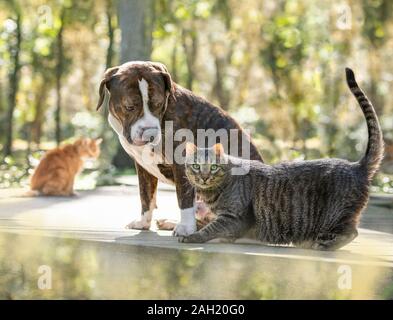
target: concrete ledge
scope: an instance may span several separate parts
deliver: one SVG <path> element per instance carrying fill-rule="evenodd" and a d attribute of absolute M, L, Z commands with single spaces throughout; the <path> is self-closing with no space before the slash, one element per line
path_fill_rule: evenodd
<path fill-rule="evenodd" d="M 27 234 L 37 234 L 46 236 L 65 237 L 82 240 L 117 243 L 138 246 L 166 248 L 181 250 L 190 250 L 204 252 L 229 253 L 275 257 L 281 257 L 289 259 L 364 264 L 393 267 L 393 210 L 386 208 L 370 206 L 363 217 L 359 237 L 350 244 L 336 252 L 320 252 L 289 247 L 266 246 L 245 240 L 238 240 L 235 244 L 219 243 L 215 241 L 201 245 L 179 244 L 177 239 L 171 236 L 171 232 L 157 231 L 153 226 L 151 231 L 125 230 L 124 226 L 132 220 L 138 218 L 140 209 L 137 187 L 103 187 L 93 191 L 81 191 L 78 196 L 70 198 L 51 197 L 20 198 L 21 190 L 9 190 L 0 192 L 0 231 Z M 153 218 L 166 218 L 177 220 L 179 215 L 175 193 L 170 190 L 161 190 L 158 194 L 158 209 Z M 386 232 L 376 231 L 382 229 Z"/>

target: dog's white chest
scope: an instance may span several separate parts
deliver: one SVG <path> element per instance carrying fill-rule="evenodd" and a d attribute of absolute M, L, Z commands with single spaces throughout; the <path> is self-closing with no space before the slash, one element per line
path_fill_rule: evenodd
<path fill-rule="evenodd" d="M 128 154 L 141 166 L 147 171 L 158 179 L 159 181 L 170 184 L 175 184 L 164 176 L 161 173 L 157 165 L 157 164 L 162 163 L 162 156 L 149 150 L 150 148 L 147 146 L 133 146 L 129 144 L 123 136 L 119 136 L 120 142 L 123 147 Z"/>
<path fill-rule="evenodd" d="M 150 146 L 136 146 L 129 144 L 127 140 L 123 137 L 121 125 L 118 122 L 110 113 L 107 120 L 118 135 L 120 143 L 124 149 L 135 161 L 147 171 L 154 176 L 160 181 L 169 184 L 174 184 L 174 182 L 166 178 L 160 171 L 157 165 L 163 162 L 162 155 L 151 151 Z"/>

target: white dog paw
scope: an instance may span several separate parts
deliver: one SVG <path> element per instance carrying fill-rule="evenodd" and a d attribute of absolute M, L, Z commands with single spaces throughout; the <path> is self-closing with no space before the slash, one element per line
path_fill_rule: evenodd
<path fill-rule="evenodd" d="M 173 235 L 178 237 L 181 236 L 187 236 L 192 234 L 196 232 L 196 224 L 194 223 L 190 225 L 184 224 L 178 223 L 180 224 L 177 224 L 173 232 Z"/>
<path fill-rule="evenodd" d="M 150 229 L 150 227 L 151 223 L 146 221 L 147 220 L 141 219 L 143 220 L 135 220 L 130 223 L 127 226 L 126 224 L 126 229 L 133 229 L 142 230 L 146 230 Z"/>

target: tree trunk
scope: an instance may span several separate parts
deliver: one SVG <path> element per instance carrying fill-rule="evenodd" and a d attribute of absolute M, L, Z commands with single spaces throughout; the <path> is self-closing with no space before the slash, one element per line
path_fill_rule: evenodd
<path fill-rule="evenodd" d="M 107 28 L 108 34 L 108 41 L 109 41 L 106 54 L 106 69 L 107 69 L 113 66 L 114 50 L 114 34 L 115 28 L 113 24 L 113 0 L 107 0 L 106 5 Z M 108 117 L 108 112 L 107 108 L 104 108 L 104 110 L 103 115 L 105 119 Z M 103 135 L 107 127 L 105 124 L 102 131 L 102 135 Z"/>
<path fill-rule="evenodd" d="M 12 58 L 13 62 L 13 71 L 10 73 L 9 80 L 10 85 L 8 99 L 8 110 L 6 118 L 6 141 L 4 147 L 4 156 L 8 156 L 12 154 L 13 130 L 13 116 L 16 105 L 16 99 L 19 86 L 19 77 L 21 65 L 20 64 L 20 51 L 22 39 L 21 21 L 22 19 L 21 14 L 18 10 L 16 18 L 16 28 L 15 32 L 16 40 L 15 48 L 10 48 L 10 54 Z"/>
<path fill-rule="evenodd" d="M 0 114 L 2 114 L 6 111 L 4 106 L 3 95 L 3 90 L 4 90 L 3 86 L 2 79 L 0 79 Z M 0 144 L 4 142 L 3 139 L 3 138 L 5 135 L 5 131 L 3 126 L 0 126 Z M 1 70 L 0 72 L 1 74 Z"/>
<path fill-rule="evenodd" d="M 62 140 L 61 125 L 61 83 L 63 71 L 64 58 L 63 45 L 63 36 L 65 17 L 65 13 L 66 9 L 63 7 L 60 16 L 60 22 L 61 24 L 57 36 L 57 49 L 56 56 L 57 54 L 56 77 L 56 103 L 55 120 L 56 127 L 55 132 L 56 142 L 58 146 Z"/>
<path fill-rule="evenodd" d="M 112 67 L 116 64 L 114 61 L 115 56 L 114 45 L 115 40 L 114 35 L 116 28 L 113 17 L 114 17 L 114 11 L 113 0 L 106 0 L 106 11 L 107 27 L 107 31 L 108 45 L 106 53 L 106 69 Z M 111 163 L 113 150 L 110 148 L 106 138 L 111 130 L 108 126 L 107 118 L 109 113 L 108 108 L 102 108 L 103 121 L 100 132 L 100 137 L 104 139 L 101 147 L 102 153 L 108 155 L 108 159 L 106 156 L 103 161 L 100 161 L 100 165 L 105 171 Z"/>
<path fill-rule="evenodd" d="M 118 19 L 121 31 L 120 63 L 135 60 L 150 60 L 152 45 L 152 34 L 154 15 L 153 5 L 151 0 L 118 0 Z M 124 150 L 118 142 L 117 152 L 112 161 L 113 165 L 118 168 L 128 168 L 133 165 L 133 161 Z"/>
<path fill-rule="evenodd" d="M 186 62 L 188 71 L 187 76 L 186 87 L 190 90 L 192 90 L 195 72 L 195 64 L 197 53 L 197 47 L 198 49 L 197 42 L 198 42 L 197 35 L 191 31 L 182 30 L 182 43 L 186 58 Z"/>
<path fill-rule="evenodd" d="M 338 126 L 335 120 L 337 116 L 337 106 L 342 95 L 341 90 L 341 85 L 340 80 L 341 74 L 338 75 L 337 70 L 329 68 L 329 65 L 323 67 L 322 78 L 324 81 L 324 108 L 329 120 L 325 123 L 324 128 L 324 132 L 323 139 L 325 143 L 325 156 L 333 157 L 337 155 L 337 142 Z"/>
<path fill-rule="evenodd" d="M 115 28 L 113 24 L 113 1 L 111 0 L 107 0 L 106 5 L 107 29 L 108 27 L 108 41 L 109 41 L 107 50 L 106 59 L 106 69 L 112 67 L 114 54 L 114 32 Z"/>
<path fill-rule="evenodd" d="M 225 74 L 225 70 L 226 60 L 222 58 L 216 56 L 215 59 L 215 78 L 214 93 L 218 99 L 219 105 L 222 109 L 227 110 L 229 109 L 229 91 L 225 88 L 224 84 Z"/>
<path fill-rule="evenodd" d="M 178 46 L 177 45 L 178 39 L 175 39 L 172 53 L 171 58 L 171 75 L 174 82 L 178 82 L 177 62 L 177 50 Z"/>
<path fill-rule="evenodd" d="M 35 99 L 34 118 L 31 127 L 32 139 L 31 139 L 36 145 L 39 150 L 42 134 L 42 127 L 44 115 L 44 106 L 47 95 L 47 80 L 44 78 L 40 84 L 38 92 L 36 94 Z"/>
<path fill-rule="evenodd" d="M 121 37 L 120 60 L 121 63 L 134 60 L 149 60 L 151 55 L 152 45 L 152 29 L 153 23 L 152 4 L 150 0 L 118 0 L 118 11 L 119 23 L 121 31 Z"/>
<path fill-rule="evenodd" d="M 384 108 L 383 97 L 378 91 L 379 83 L 379 79 L 381 79 L 381 56 L 378 48 L 374 48 L 374 49 L 369 55 L 369 68 L 370 82 L 368 96 L 372 102 L 377 114 L 381 116 L 384 112 Z"/>

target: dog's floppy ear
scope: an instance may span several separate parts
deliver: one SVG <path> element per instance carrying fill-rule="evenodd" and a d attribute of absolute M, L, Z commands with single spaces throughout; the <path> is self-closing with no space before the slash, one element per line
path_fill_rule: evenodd
<path fill-rule="evenodd" d="M 114 74 L 118 71 L 119 67 L 114 67 L 107 69 L 101 82 L 99 88 L 99 99 L 98 101 L 96 110 L 99 110 L 104 101 L 105 97 L 105 90 L 108 89 L 109 91 L 108 83 L 111 79 Z"/>
<path fill-rule="evenodd" d="M 157 62 L 151 62 L 151 64 L 156 70 L 160 71 L 161 74 L 163 78 L 165 84 L 165 88 L 167 95 L 173 94 L 174 90 L 174 88 L 172 80 L 168 70 L 164 64 Z"/>

